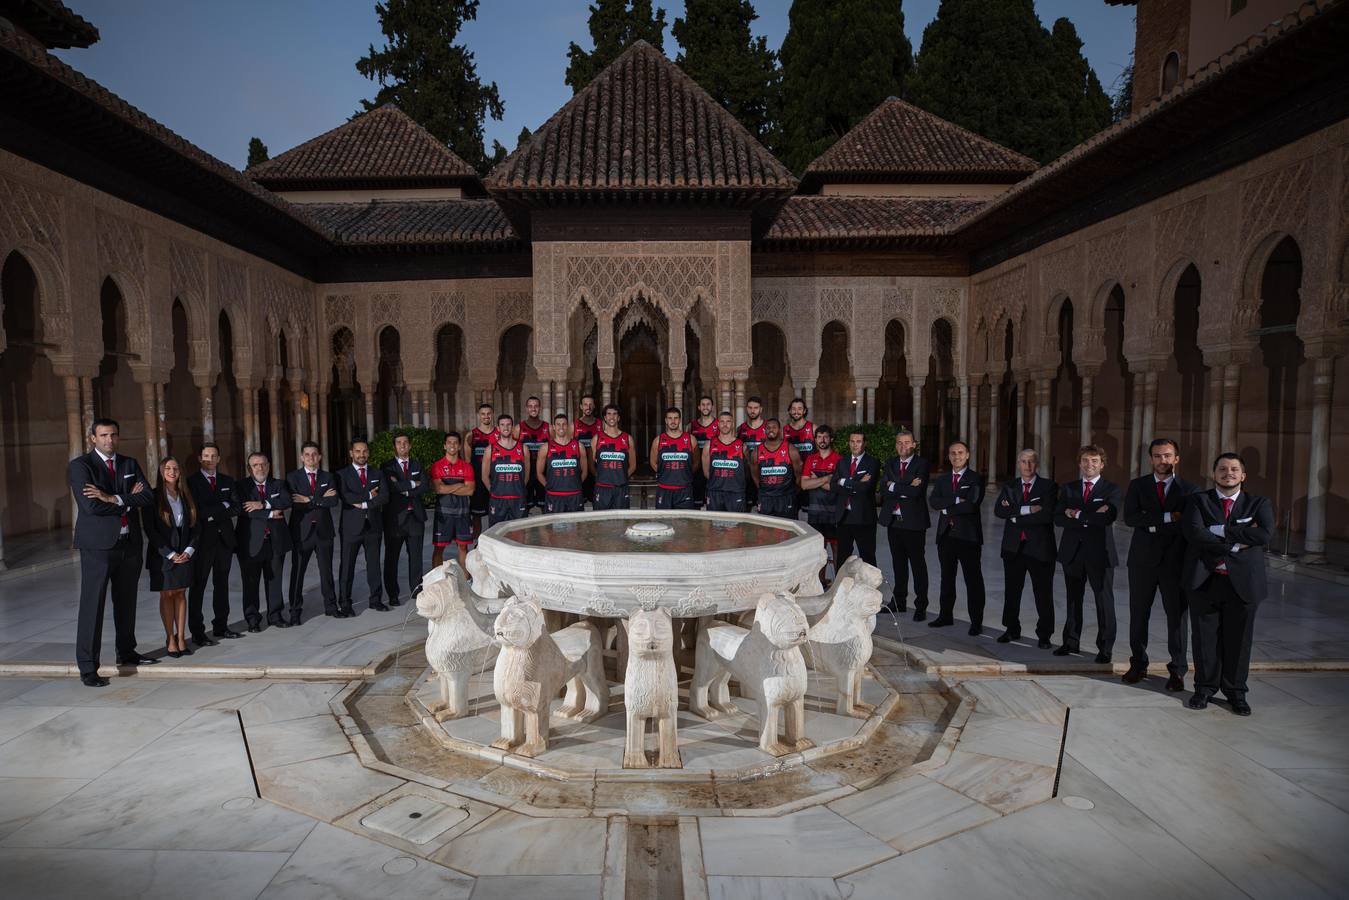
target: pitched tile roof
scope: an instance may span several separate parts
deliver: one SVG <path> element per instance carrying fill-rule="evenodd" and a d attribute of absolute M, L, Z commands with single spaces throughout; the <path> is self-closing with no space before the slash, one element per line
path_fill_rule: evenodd
<path fill-rule="evenodd" d="M 760 242 L 765 248 L 783 248 L 808 245 L 862 246 L 922 241 L 950 236 L 952 224 L 987 203 L 987 199 L 924 197 L 854 197 L 831 195 L 798 195 L 787 200 Z"/>
<path fill-rule="evenodd" d="M 1031 159 L 909 103 L 892 97 L 887 99 L 808 166 L 803 177 L 803 188 L 811 190 L 826 182 L 1014 182 L 1037 170 L 1037 163 Z"/>
<path fill-rule="evenodd" d="M 713 98 L 654 47 L 638 40 L 538 129 L 533 136 L 492 171 L 484 181 L 491 193 L 516 200 L 551 195 L 627 197 L 646 196 L 668 197 L 691 192 L 717 192 L 723 195 L 782 197 L 794 190 L 797 183 L 791 172 Z"/>
<path fill-rule="evenodd" d="M 489 199 L 378 201 L 361 203 L 305 204 L 304 209 L 316 220 L 332 231 L 338 246 L 351 248 L 368 247 L 416 246 L 457 247 L 479 250 L 514 244 L 520 240 L 496 202 Z"/>
<path fill-rule="evenodd" d="M 477 186 L 478 175 L 469 164 L 393 104 L 385 104 L 247 170 L 246 174 L 269 189 L 278 190 L 329 187 L 387 187 L 400 185 Z"/>
<path fill-rule="evenodd" d="M 61 0 L 6 0 L 2 6 L 3 16 L 16 23 L 48 48 L 59 48 L 88 47 L 99 40 L 99 32 L 94 25 L 68 8 Z"/>

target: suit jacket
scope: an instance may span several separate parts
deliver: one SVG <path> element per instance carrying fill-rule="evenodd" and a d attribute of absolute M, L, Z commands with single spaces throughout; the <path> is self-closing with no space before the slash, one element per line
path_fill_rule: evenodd
<path fill-rule="evenodd" d="M 200 510 L 190 523 L 185 509 L 184 525 L 180 526 L 166 524 L 160 516 L 157 503 L 140 509 L 144 529 L 148 542 L 147 554 L 153 554 L 163 559 L 192 547 L 196 553 L 199 547 L 202 530 L 202 522 Z"/>
<path fill-rule="evenodd" d="M 415 458 L 409 458 L 408 478 L 404 478 L 401 464 L 396 457 L 384 463 L 381 470 L 388 489 L 388 501 L 384 506 L 385 526 L 392 528 L 401 528 L 409 519 L 422 524 L 426 519 L 426 510 L 421 501 L 421 495 L 425 490 L 427 478 L 422 466 Z"/>
<path fill-rule="evenodd" d="M 357 542 L 367 527 L 382 532 L 382 508 L 389 499 L 382 471 L 371 465 L 367 465 L 367 484 L 362 486 L 356 466 L 348 464 L 335 473 L 341 509 L 340 518 L 340 533 L 344 542 Z M 367 503 L 367 509 L 358 508 L 359 503 Z M 372 497 L 372 491 L 377 489 L 377 493 Z"/>
<path fill-rule="evenodd" d="M 874 525 L 876 521 L 876 508 L 875 499 L 877 486 L 880 481 L 880 463 L 876 458 L 865 453 L 860 457 L 856 474 L 850 476 L 852 455 L 844 453 L 832 475 L 830 490 L 839 497 L 839 524 L 852 525 Z"/>
<path fill-rule="evenodd" d="M 1058 550 L 1058 559 L 1068 571 L 1082 572 L 1089 568 L 1097 570 L 1118 565 L 1118 555 L 1112 527 L 1119 513 L 1122 499 L 1118 486 L 1102 478 L 1098 478 L 1086 502 L 1083 497 L 1083 480 L 1077 479 L 1062 486 L 1054 518 L 1055 524 L 1063 529 Z M 1069 518 L 1065 512 L 1070 509 L 1083 510 L 1079 518 Z"/>
<path fill-rule="evenodd" d="M 983 541 L 980 508 L 985 492 L 985 482 L 983 476 L 967 467 L 954 490 L 952 473 L 940 473 L 932 478 L 932 487 L 928 501 L 931 508 L 939 511 L 936 533 L 936 541 L 948 536 L 982 545 Z"/>
<path fill-rule="evenodd" d="M 289 493 L 311 497 L 311 502 L 304 504 L 292 503 L 288 524 L 292 542 L 297 543 L 307 539 L 315 533 L 321 542 L 331 542 L 335 536 L 332 511 L 340 505 L 339 496 L 323 497 L 325 491 L 336 488 L 336 481 L 332 473 L 322 469 L 316 470 L 316 490 L 312 490 L 306 470 L 302 467 L 288 473 L 285 480 Z"/>
<path fill-rule="evenodd" d="M 926 501 L 930 474 L 930 466 L 927 460 L 915 455 L 910 459 L 903 478 L 899 477 L 900 460 L 897 456 L 892 457 L 885 463 L 881 479 L 881 494 L 879 520 L 880 525 L 905 530 L 925 531 L 930 525 L 930 511 Z M 915 478 L 921 480 L 917 486 L 911 484 Z M 894 514 L 898 506 L 899 515 Z"/>
<path fill-rule="evenodd" d="M 264 491 L 271 508 L 251 512 L 242 511 L 237 526 L 238 549 L 241 555 L 251 558 L 259 557 L 266 537 L 270 534 L 271 542 L 270 554 L 274 557 L 284 555 L 291 547 L 290 529 L 284 519 L 269 518 L 273 511 L 290 509 L 292 505 L 289 488 L 284 480 L 268 477 L 264 483 Z M 255 480 L 250 477 L 237 483 L 235 488 L 241 508 L 244 502 L 261 499 L 257 493 Z"/>
<path fill-rule="evenodd" d="M 106 550 L 113 548 L 120 538 L 122 517 L 126 516 L 129 530 L 128 538 L 138 553 L 142 543 L 142 529 L 138 509 L 154 504 L 154 493 L 136 460 L 118 454 L 114 456 L 115 477 L 94 450 L 70 461 L 68 465 L 68 482 L 79 512 L 74 532 L 74 545 L 77 549 Z M 108 493 L 121 497 L 125 505 L 87 498 L 82 491 L 89 483 Z M 144 486 L 139 494 L 131 494 L 137 482 Z"/>
<path fill-rule="evenodd" d="M 1182 532 L 1182 518 L 1189 496 L 1197 490 L 1197 486 L 1175 476 L 1165 496 L 1165 503 L 1160 503 L 1157 498 L 1155 477 L 1150 473 L 1131 481 L 1124 497 L 1124 522 L 1133 530 L 1127 562 L 1128 567 L 1149 568 L 1163 567 L 1177 571 L 1181 569 L 1185 555 L 1185 541 Z M 1171 513 L 1171 521 L 1163 522 L 1164 513 Z"/>
<path fill-rule="evenodd" d="M 200 471 L 187 476 L 187 483 L 197 507 L 202 526 L 201 546 L 211 546 L 218 543 L 230 549 L 236 547 L 236 519 L 242 510 L 241 501 L 236 495 L 237 484 L 232 477 L 216 471 L 216 488 L 212 492 L 208 478 Z"/>
<path fill-rule="evenodd" d="M 994 516 L 1005 521 L 1000 548 L 1002 555 L 1013 556 L 1021 549 L 1029 558 L 1054 563 L 1056 556 L 1054 525 L 1054 513 L 1058 498 L 1058 486 L 1049 479 L 1036 475 L 1027 497 L 1023 492 L 1023 482 L 1020 476 L 1003 484 L 994 507 Z M 1023 515 L 1021 511 L 1023 506 L 1041 506 L 1040 511 Z M 1025 533 L 1024 547 L 1020 536 Z"/>
<path fill-rule="evenodd" d="M 1185 510 L 1182 529 L 1187 545 L 1183 574 L 1184 587 L 1194 590 L 1202 587 L 1219 563 L 1226 563 L 1231 586 L 1242 599 L 1251 604 L 1259 603 L 1268 593 L 1264 551 L 1273 537 L 1275 527 L 1272 506 L 1268 499 L 1241 491 L 1229 516 L 1225 518 L 1215 490 L 1209 489 L 1193 493 Z M 1209 529 L 1222 525 L 1222 535 L 1216 534 Z M 1232 550 L 1236 544 L 1246 545 L 1242 550 Z"/>

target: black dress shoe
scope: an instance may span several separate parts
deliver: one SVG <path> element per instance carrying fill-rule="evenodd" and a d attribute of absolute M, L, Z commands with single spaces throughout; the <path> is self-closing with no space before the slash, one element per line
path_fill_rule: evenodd
<path fill-rule="evenodd" d="M 1111 656 L 1103 652 L 1099 652 L 1095 657 L 1094 661 L 1099 664 L 1107 664 L 1111 663 Z"/>
<path fill-rule="evenodd" d="M 379 603 L 371 603 L 369 607 L 371 609 L 381 611 L 389 611 L 390 607 L 381 602 Z"/>
<path fill-rule="evenodd" d="M 982 634 L 982 626 L 978 625 L 971 625 L 967 632 L 968 636 L 978 636 Z"/>
<path fill-rule="evenodd" d="M 117 665 L 122 666 L 129 666 L 150 665 L 157 664 L 160 660 L 137 654 L 117 660 Z"/>
<path fill-rule="evenodd" d="M 184 646 L 180 652 L 182 656 L 189 656 L 193 655 L 193 650 L 189 646 Z"/>
<path fill-rule="evenodd" d="M 339 611 L 335 610 L 325 610 L 324 615 L 327 617 L 333 617 L 335 618 L 340 616 Z"/>
<path fill-rule="evenodd" d="M 1147 675 L 1146 669 L 1131 667 L 1122 677 L 1122 681 L 1127 684 L 1136 684 L 1142 681 Z"/>
<path fill-rule="evenodd" d="M 928 627 L 933 627 L 933 628 L 950 626 L 954 624 L 953 619 L 939 616 L 928 623 Z"/>
<path fill-rule="evenodd" d="M 215 646 L 219 643 L 204 634 L 192 637 L 192 642 L 196 644 L 200 647 Z"/>
<path fill-rule="evenodd" d="M 908 610 L 907 601 L 902 600 L 898 603 L 896 611 L 899 612 L 907 612 Z"/>
<path fill-rule="evenodd" d="M 1164 688 L 1169 692 L 1180 692 L 1184 690 L 1184 681 L 1183 677 L 1172 673 L 1168 678 Z"/>
<path fill-rule="evenodd" d="M 349 607 L 343 609 L 339 609 L 335 615 L 338 618 L 346 618 L 353 617 L 355 612 Z"/>
<path fill-rule="evenodd" d="M 300 626 L 303 620 L 301 613 L 297 611 L 294 611 L 290 613 L 288 620 L 289 625 L 293 627 Z"/>
<path fill-rule="evenodd" d="M 1250 705 L 1243 699 L 1235 699 L 1230 701 L 1230 707 L 1232 712 L 1239 716 L 1249 716 L 1253 713 Z"/>
<path fill-rule="evenodd" d="M 1019 640 L 1021 636 L 1019 632 L 1015 632 L 1005 631 L 1002 635 L 997 638 L 997 642 L 1004 644 Z"/>
<path fill-rule="evenodd" d="M 401 601 L 396 598 L 391 598 L 388 602 L 388 607 L 397 607 L 401 605 Z"/>
<path fill-rule="evenodd" d="M 183 655 L 179 650 L 170 650 L 166 652 L 168 656 L 174 658 L 179 658 Z"/>
<path fill-rule="evenodd" d="M 80 675 L 82 684 L 89 687 L 102 687 L 110 685 L 109 679 L 94 674 Z"/>
<path fill-rule="evenodd" d="M 1204 710 L 1209 704 L 1209 697 L 1203 693 L 1195 692 L 1189 699 L 1186 704 L 1190 709 L 1197 710 Z"/>
<path fill-rule="evenodd" d="M 1039 639 L 1037 642 L 1037 648 L 1043 650 L 1047 649 L 1051 649 L 1053 645 L 1051 641 L 1047 639 Z"/>
<path fill-rule="evenodd" d="M 268 626 L 280 628 L 290 628 L 290 623 L 285 618 L 281 618 L 274 621 L 269 621 Z"/>
<path fill-rule="evenodd" d="M 242 637 L 243 635 L 227 628 L 223 630 L 217 630 L 213 631 L 213 636 L 225 639 L 237 639 Z"/>
<path fill-rule="evenodd" d="M 258 623 L 251 623 L 247 625 L 247 632 L 252 633 L 260 633 L 262 629 Z"/>
<path fill-rule="evenodd" d="M 916 609 L 913 616 L 913 621 L 918 622 L 926 621 L 927 615 L 926 610 L 922 609 Z"/>
<path fill-rule="evenodd" d="M 1067 656 L 1078 652 L 1077 648 L 1071 648 L 1066 645 L 1062 645 L 1053 651 L 1053 655 L 1058 656 Z"/>

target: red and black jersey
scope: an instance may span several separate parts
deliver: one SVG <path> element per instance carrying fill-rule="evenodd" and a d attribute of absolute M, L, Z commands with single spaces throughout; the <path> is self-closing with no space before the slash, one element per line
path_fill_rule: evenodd
<path fill-rule="evenodd" d="M 470 433 L 470 443 L 472 459 L 475 470 L 479 468 L 483 457 L 488 447 L 495 445 L 497 434 L 495 429 L 484 432 L 480 430 L 480 426 L 475 426 Z"/>
<path fill-rule="evenodd" d="M 718 436 L 709 442 L 707 451 L 709 455 L 709 471 L 707 489 L 710 492 L 744 495 L 746 491 L 747 469 L 743 443 L 737 438 L 726 444 Z"/>
<path fill-rule="evenodd" d="M 430 477 L 447 485 L 464 484 L 474 484 L 476 480 L 472 464 L 460 457 L 452 463 L 443 457 L 433 464 L 430 470 Z M 468 515 L 470 497 L 451 494 L 441 494 L 436 496 L 438 509 L 446 514 Z"/>
<path fill-rule="evenodd" d="M 626 432 L 621 432 L 617 437 L 612 437 L 601 431 L 595 435 L 595 479 L 597 485 L 613 487 L 618 486 L 626 486 L 628 482 L 629 455 L 631 451 L 631 438 Z"/>
<path fill-rule="evenodd" d="M 837 512 L 837 498 L 833 493 L 821 487 L 807 490 L 807 508 L 808 520 L 814 523 L 832 523 Z M 831 476 L 844 456 L 832 450 L 826 459 L 818 451 L 803 460 L 802 478 L 812 477 Z"/>
<path fill-rule="evenodd" d="M 519 439 L 533 455 L 540 451 L 549 439 L 550 431 L 548 423 L 542 420 L 536 425 L 530 426 L 526 420 L 520 420 L 519 425 Z"/>
<path fill-rule="evenodd" d="M 794 495 L 796 491 L 795 476 L 790 457 L 790 445 L 785 440 L 780 442 L 776 449 L 770 451 L 764 443 L 759 446 L 757 460 L 759 476 L 759 496 L 783 496 Z"/>
<path fill-rule="evenodd" d="M 737 437 L 744 445 L 747 454 L 756 450 L 766 437 L 766 422 L 762 422 L 758 427 L 752 427 L 746 422 L 739 425 L 737 431 Z"/>
<path fill-rule="evenodd" d="M 797 450 L 798 456 L 803 461 L 815 450 L 814 439 L 814 425 L 807 419 L 801 428 L 794 428 L 789 422 L 784 427 L 783 431 L 785 439 Z"/>
<path fill-rule="evenodd" d="M 574 422 L 574 438 L 585 451 L 589 451 L 596 435 L 600 430 L 600 423 L 597 419 L 587 423 L 579 417 Z"/>
<path fill-rule="evenodd" d="M 524 487 L 526 479 L 524 450 L 520 442 L 516 442 L 511 448 L 504 448 L 498 442 L 493 445 L 491 459 L 489 465 L 490 491 L 492 499 L 521 499 L 524 495 Z"/>
<path fill-rule="evenodd" d="M 545 486 L 548 494 L 554 496 L 562 496 L 579 494 L 581 489 L 581 448 L 579 442 L 574 439 L 564 444 L 548 441 L 545 452 Z"/>
<path fill-rule="evenodd" d="M 718 420 L 714 416 L 709 424 L 705 425 L 701 424 L 695 419 L 689 426 L 689 432 L 695 439 L 700 450 L 705 450 L 709 442 L 716 437 L 718 430 Z"/>
<path fill-rule="evenodd" d="M 657 457 L 658 461 L 657 482 L 659 488 L 669 490 L 678 490 L 690 487 L 692 483 L 692 465 L 693 455 L 696 445 L 692 436 L 686 432 L 672 438 L 667 432 L 662 432 L 658 440 Z"/>

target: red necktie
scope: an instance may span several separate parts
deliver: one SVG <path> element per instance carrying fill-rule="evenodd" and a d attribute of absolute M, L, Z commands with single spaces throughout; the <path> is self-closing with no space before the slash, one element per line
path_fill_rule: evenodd
<path fill-rule="evenodd" d="M 409 478 L 409 462 L 405 460 L 401 462 L 404 478 L 405 480 Z M 412 503 L 410 499 L 407 505 L 408 510 L 412 510 Z"/>
<path fill-rule="evenodd" d="M 899 478 L 902 482 L 904 479 L 907 467 L 907 462 L 901 459 L 899 470 Z"/>
<path fill-rule="evenodd" d="M 1028 505 L 1030 489 L 1030 484 L 1023 481 L 1023 506 Z M 1023 529 L 1020 533 L 1020 540 L 1023 542 L 1027 540 L 1027 534 Z"/>
<path fill-rule="evenodd" d="M 958 492 L 958 488 L 961 477 L 960 473 L 953 473 L 952 488 L 953 496 Z"/>
<path fill-rule="evenodd" d="M 108 469 L 112 480 L 114 493 L 117 491 L 117 478 L 114 458 L 108 458 L 107 463 Z M 128 519 L 124 512 L 120 519 L 120 526 L 123 530 L 128 527 Z"/>
<path fill-rule="evenodd" d="M 216 477 L 213 475 L 207 475 L 207 477 L 212 493 L 216 492 Z"/>
<path fill-rule="evenodd" d="M 358 471 L 359 471 L 360 482 L 363 487 L 367 486 L 366 472 L 364 467 L 359 467 Z"/>
<path fill-rule="evenodd" d="M 1234 498 L 1223 498 L 1222 502 L 1224 510 L 1224 516 L 1225 520 L 1229 517 L 1235 502 Z"/>
<path fill-rule="evenodd" d="M 257 485 L 258 495 L 261 502 L 265 505 L 267 501 L 265 483 L 258 483 Z M 270 526 L 265 526 L 264 531 L 264 535 L 267 536 L 270 534 Z"/>
<path fill-rule="evenodd" d="M 1163 481 L 1156 481 L 1156 488 L 1159 505 L 1164 505 L 1166 492 L 1166 483 Z"/>
<path fill-rule="evenodd" d="M 309 479 L 311 487 L 311 495 L 316 495 L 316 473 L 309 473 Z"/>
<path fill-rule="evenodd" d="M 850 470 L 850 477 L 855 476 L 857 471 L 859 459 L 858 457 L 853 457 L 851 461 Z"/>

